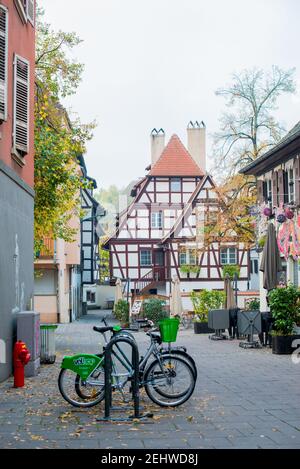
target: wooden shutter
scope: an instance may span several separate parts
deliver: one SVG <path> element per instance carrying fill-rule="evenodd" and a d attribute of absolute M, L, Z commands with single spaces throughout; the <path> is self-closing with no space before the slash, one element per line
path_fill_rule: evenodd
<path fill-rule="evenodd" d="M 298 206 L 300 206 L 300 157 L 298 156 L 297 156 L 294 161 L 294 166 L 295 184 L 295 204 Z"/>
<path fill-rule="evenodd" d="M 284 202 L 285 201 L 284 198 L 285 189 L 284 184 L 284 172 L 281 168 L 278 172 L 278 186 L 279 204 Z"/>
<path fill-rule="evenodd" d="M 258 180 L 257 183 L 257 196 L 259 204 L 264 202 L 264 181 L 262 180 Z"/>
<path fill-rule="evenodd" d="M 26 5 L 26 10 L 27 18 L 34 27 L 35 11 L 35 0 L 27 0 Z"/>
<path fill-rule="evenodd" d="M 272 193 L 273 205 L 274 207 L 278 206 L 278 193 L 277 172 L 274 171 L 272 175 Z"/>
<path fill-rule="evenodd" d="M 14 63 L 14 126 L 13 139 L 15 148 L 23 153 L 28 153 L 29 147 L 29 71 L 29 63 L 27 60 L 16 55 Z"/>
<path fill-rule="evenodd" d="M 7 120 L 7 59 L 8 37 L 8 13 L 5 7 L 0 4 L 0 120 Z"/>

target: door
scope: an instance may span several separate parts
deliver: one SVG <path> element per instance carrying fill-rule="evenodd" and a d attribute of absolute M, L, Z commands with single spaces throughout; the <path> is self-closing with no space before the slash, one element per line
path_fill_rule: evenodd
<path fill-rule="evenodd" d="M 154 277 L 156 281 L 164 281 L 165 279 L 165 255 L 164 250 L 160 249 L 158 250 L 154 250 Z"/>

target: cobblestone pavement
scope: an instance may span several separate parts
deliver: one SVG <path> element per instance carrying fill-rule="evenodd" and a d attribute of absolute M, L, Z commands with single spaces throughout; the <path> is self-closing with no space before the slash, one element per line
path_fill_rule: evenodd
<path fill-rule="evenodd" d="M 237 341 L 211 342 L 207 336 L 195 335 L 192 329 L 180 331 L 178 343 L 186 345 L 196 361 L 198 368 L 198 380 L 194 396 L 179 409 L 164 409 L 152 405 L 146 397 L 142 395 L 142 403 L 145 409 L 150 409 L 154 414 L 154 420 L 143 423 L 98 423 L 95 418 L 103 415 L 103 403 L 91 409 L 76 409 L 63 400 L 57 388 L 57 378 L 59 371 L 59 364 L 63 355 L 79 351 L 96 352 L 99 348 L 100 335 L 92 331 L 92 325 L 98 324 L 102 313 L 94 312 L 78 322 L 68 325 L 60 325 L 57 331 L 57 364 L 43 366 L 39 377 L 27 379 L 25 389 L 14 390 L 11 379 L 0 385 L 0 448 L 164 448 L 300 448 L 300 366 L 293 363 L 290 356 L 275 356 L 268 350 L 246 350 L 239 348 Z M 147 337 L 141 332 L 135 335 L 142 350 L 147 344 Z"/>

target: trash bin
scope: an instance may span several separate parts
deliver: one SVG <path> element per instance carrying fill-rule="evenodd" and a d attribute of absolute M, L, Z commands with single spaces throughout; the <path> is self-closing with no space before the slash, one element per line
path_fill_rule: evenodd
<path fill-rule="evenodd" d="M 54 324 L 45 324 L 40 326 L 41 335 L 40 333 L 41 348 L 40 359 L 41 363 L 47 364 L 51 364 L 55 363 L 56 358 L 55 349 L 55 331 L 58 326 Z"/>

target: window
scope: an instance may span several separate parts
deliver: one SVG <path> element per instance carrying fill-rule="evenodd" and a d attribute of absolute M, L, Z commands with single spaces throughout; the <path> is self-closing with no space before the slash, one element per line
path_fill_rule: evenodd
<path fill-rule="evenodd" d="M 152 265 L 152 255 L 151 250 L 141 250 L 140 253 L 140 262 L 141 266 L 148 266 Z"/>
<path fill-rule="evenodd" d="M 181 179 L 179 178 L 171 178 L 171 192 L 181 192 Z"/>
<path fill-rule="evenodd" d="M 14 66 L 14 108 L 13 119 L 14 123 L 13 130 L 13 141 L 14 149 L 22 156 L 28 153 L 29 149 L 29 62 L 25 59 L 15 55 Z"/>
<path fill-rule="evenodd" d="M 7 61 L 8 39 L 8 14 L 7 10 L 4 6 L 0 5 L 0 122 L 7 119 Z"/>
<path fill-rule="evenodd" d="M 27 18 L 34 27 L 35 9 L 35 4 L 34 0 L 25 0 L 26 6 L 26 12 Z"/>
<path fill-rule="evenodd" d="M 86 296 L 87 302 L 91 303 L 95 303 L 96 301 L 96 296 L 95 292 L 89 291 L 87 291 Z"/>
<path fill-rule="evenodd" d="M 162 212 L 155 212 L 151 213 L 151 228 L 161 229 L 162 227 Z"/>
<path fill-rule="evenodd" d="M 221 256 L 221 265 L 226 265 L 230 264 L 233 265 L 237 264 L 237 250 L 238 249 L 230 247 L 232 248 L 222 248 L 220 252 Z"/>
<path fill-rule="evenodd" d="M 179 261 L 180 265 L 196 265 L 196 252 L 193 250 L 186 250 L 179 253 Z"/>
<path fill-rule="evenodd" d="M 272 206 L 272 180 L 270 179 L 268 180 L 267 181 L 267 200 L 271 208 Z"/>
<path fill-rule="evenodd" d="M 249 273 L 254 274 L 258 274 L 259 270 L 258 272 L 258 261 L 257 259 L 253 259 L 252 261 L 251 259 L 251 272 Z"/>

